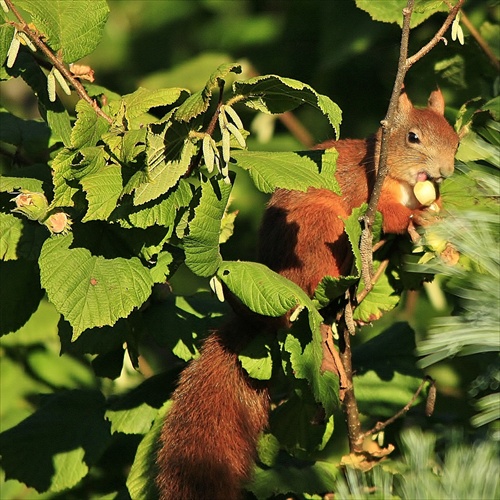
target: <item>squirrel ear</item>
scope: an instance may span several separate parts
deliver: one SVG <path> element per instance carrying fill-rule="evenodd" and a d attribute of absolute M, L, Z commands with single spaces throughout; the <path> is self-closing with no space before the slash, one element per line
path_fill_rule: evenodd
<path fill-rule="evenodd" d="M 431 93 L 428 102 L 428 108 L 432 110 L 441 115 L 444 115 L 445 105 L 444 99 L 441 91 L 438 89 Z"/>
<path fill-rule="evenodd" d="M 408 98 L 404 85 L 403 86 L 401 90 L 401 93 L 398 99 L 398 103 L 397 107 L 398 113 L 405 115 L 405 114 L 409 114 L 412 108 L 413 110 L 413 105 L 409 98 Z"/>

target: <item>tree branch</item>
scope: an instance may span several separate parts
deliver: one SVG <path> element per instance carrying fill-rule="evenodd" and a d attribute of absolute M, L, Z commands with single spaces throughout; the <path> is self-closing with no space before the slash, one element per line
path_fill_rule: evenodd
<path fill-rule="evenodd" d="M 385 421 L 383 422 L 378 422 L 373 428 L 368 431 L 364 432 L 364 437 L 370 436 L 384 429 L 389 425 L 409 411 L 427 382 L 430 382 L 432 388 L 434 386 L 434 382 L 432 378 L 426 376 L 408 403 L 400 410 L 394 415 Z"/>
<path fill-rule="evenodd" d="M 362 449 L 362 442 L 365 436 L 382 429 L 408 410 L 424 386 L 424 382 L 409 403 L 399 412 L 395 416 L 383 423 L 379 423 L 376 427 L 366 433 L 362 432 L 358 408 L 354 392 L 351 345 L 350 338 L 352 327 L 350 320 L 356 301 L 362 301 L 373 287 L 376 281 L 386 269 L 389 261 L 381 262 L 377 274 L 373 276 L 373 239 L 372 228 L 384 181 L 388 173 L 388 147 L 396 113 L 400 94 L 406 74 L 410 67 L 432 49 L 441 39 L 455 17 L 464 0 L 459 0 L 450 12 L 443 24 L 431 40 L 413 56 L 408 57 L 408 49 L 411 17 L 414 6 L 414 0 L 408 0 L 406 6 L 403 10 L 403 20 L 398 67 L 386 116 L 381 122 L 382 131 L 376 181 L 371 194 L 367 210 L 362 220 L 363 226 L 360 247 L 362 262 L 361 274 L 366 288 L 356 296 L 350 292 L 346 295 L 348 302 L 340 319 L 339 330 L 343 333 L 340 337 L 340 354 L 347 380 L 346 387 L 344 393 L 343 408 L 347 424 L 349 443 L 351 453 L 360 453 Z"/>
<path fill-rule="evenodd" d="M 352 354 L 350 342 L 351 333 L 345 323 L 340 325 L 339 350 L 345 376 L 342 382 L 345 387 L 342 387 L 343 391 L 343 399 L 342 403 L 344 416 L 346 421 L 350 451 L 352 453 L 358 453 L 362 452 L 362 444 L 364 436 L 361 425 L 358 407 L 354 391 L 352 360 Z"/>
<path fill-rule="evenodd" d="M 411 17 L 414 5 L 414 0 L 408 0 L 407 5 L 403 10 L 403 22 L 398 67 L 386 117 L 381 121 L 382 131 L 377 177 L 370 199 L 368 208 L 363 220 L 364 227 L 362 233 L 360 248 L 363 259 L 362 275 L 365 286 L 369 291 L 373 286 L 372 279 L 373 271 L 372 254 L 371 250 L 373 237 L 372 228 L 383 183 L 388 172 L 387 159 L 389 138 L 397 108 L 398 99 L 403 85 L 406 74 L 413 64 L 426 55 L 442 38 L 465 0 L 459 0 L 451 10 L 440 28 L 428 43 L 412 56 L 408 57 L 408 47 Z"/>
<path fill-rule="evenodd" d="M 95 100 L 91 98 L 83 86 L 78 79 L 74 77 L 64 64 L 62 60 L 56 56 L 44 41 L 37 30 L 30 27 L 13 4 L 11 0 L 4 0 L 7 5 L 19 22 L 19 24 L 13 23 L 17 30 L 25 33 L 29 38 L 42 52 L 48 59 L 54 67 L 58 69 L 65 78 L 73 87 L 81 99 L 89 103 L 98 115 L 105 119 L 108 123 L 113 124 L 113 119 L 102 111 Z"/>
<path fill-rule="evenodd" d="M 365 287 L 369 292 L 373 286 L 372 280 L 373 270 L 372 245 L 373 239 L 372 228 L 378 203 L 381 193 L 383 183 L 388 172 L 387 160 L 388 154 L 388 145 L 389 137 L 393 124 L 393 120 L 396 113 L 398 100 L 407 70 L 406 64 L 408 49 L 411 16 L 413 11 L 414 4 L 414 0 L 408 0 L 407 5 L 403 10 L 403 23 L 398 67 L 387 113 L 384 119 L 381 123 L 382 129 L 381 142 L 377 175 L 375 183 L 370 199 L 367 211 L 363 219 L 364 225 L 361 238 L 360 247 L 362 257 L 362 276 Z"/>
<path fill-rule="evenodd" d="M 450 11 L 442 26 L 436 33 L 430 41 L 415 54 L 407 59 L 406 64 L 406 71 L 416 62 L 426 55 L 433 48 L 442 40 L 444 34 L 450 26 L 457 14 L 463 4 L 464 0 L 459 0 L 456 4 Z"/>
<path fill-rule="evenodd" d="M 496 70 L 500 72 L 500 62 L 489 45 L 486 41 L 474 26 L 466 15 L 462 9 L 459 14 L 461 15 L 460 19 L 463 24 L 467 29 L 478 44 L 485 53 Z"/>

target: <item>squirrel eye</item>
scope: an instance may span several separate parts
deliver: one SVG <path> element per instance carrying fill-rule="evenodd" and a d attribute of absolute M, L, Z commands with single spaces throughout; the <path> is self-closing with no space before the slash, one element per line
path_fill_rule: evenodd
<path fill-rule="evenodd" d="M 408 134 L 408 142 L 411 143 L 416 144 L 420 143 L 420 140 L 418 134 L 412 131 L 411 130 Z"/>

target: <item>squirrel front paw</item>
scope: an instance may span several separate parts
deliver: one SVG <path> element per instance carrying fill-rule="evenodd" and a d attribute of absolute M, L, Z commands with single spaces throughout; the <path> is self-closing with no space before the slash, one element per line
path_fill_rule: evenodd
<path fill-rule="evenodd" d="M 416 226 L 428 226 L 436 222 L 440 219 L 439 214 L 440 210 L 439 206 L 435 203 L 431 205 L 414 211 L 410 217 L 412 223 Z"/>

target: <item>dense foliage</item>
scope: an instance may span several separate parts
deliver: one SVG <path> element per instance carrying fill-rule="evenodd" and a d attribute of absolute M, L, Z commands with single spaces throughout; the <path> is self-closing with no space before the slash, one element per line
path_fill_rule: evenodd
<path fill-rule="evenodd" d="M 313 186 L 335 190 L 335 152 L 306 151 L 309 140 L 338 135 L 343 117 L 349 131 L 366 116 L 377 127 L 391 83 L 377 77 L 369 90 L 364 83 L 373 72 L 369 58 L 387 44 L 397 46 L 399 33 L 396 24 L 405 2 L 344 2 L 344 10 L 318 2 L 149 2 L 3 0 L 4 21 L 0 28 L 0 78 L 4 80 L 0 113 L 1 431 L 2 498 L 155 498 L 152 476 L 156 440 L 179 370 L 197 355 L 201 340 L 231 312 L 223 297 L 226 288 L 259 315 L 278 316 L 298 305 L 294 327 L 274 340 L 259 335 L 241 354 L 240 361 L 251 377 L 273 381 L 271 424 L 259 443 L 259 462 L 247 493 L 261 499 L 284 493 L 312 499 L 333 491 L 340 498 L 369 496 L 494 498 L 499 492 L 496 449 L 500 413 L 498 195 L 499 120 L 498 75 L 467 27 L 465 45 L 450 41 L 433 52 L 408 76 L 408 89 L 426 84 L 415 100 L 429 93 L 437 79 L 450 98 L 449 117 L 463 137 L 457 156 L 457 173 L 441 190 L 449 214 L 414 246 L 407 237 L 390 237 L 375 254 L 375 267 L 384 266 L 374 288 L 353 312 L 360 330 L 354 339 L 355 392 L 366 429 L 394 415 L 412 400 L 415 405 L 407 417 L 374 436 L 372 453 L 391 457 L 367 473 L 349 455 L 339 400 L 337 374 L 324 363 L 321 310 L 360 280 L 361 260 L 359 249 L 361 206 L 345 223 L 356 260 L 350 277 L 324 279 L 312 300 L 292 283 L 252 260 L 257 223 L 267 195 L 279 187 L 300 190 Z M 434 20 L 449 8 L 441 1 L 417 1 L 412 44 L 433 35 Z M 471 2 L 470 15 L 487 47 L 498 47 L 498 12 Z M 429 373 L 437 380 L 437 409 L 432 419 L 425 416 L 422 394 L 411 400 Z M 301 35 L 307 48 L 322 41 L 322 53 L 308 59 L 296 41 Z M 344 73 L 344 117 L 336 104 L 336 79 Z M 395 56 L 374 59 L 380 72 L 396 66 Z M 169 70 L 157 71 L 159 46 L 169 47 L 161 64 Z M 310 132 L 291 134 L 297 116 Z M 351 34 L 346 32 L 347 20 L 360 22 Z M 40 46 L 24 34 L 28 30 L 38 36 Z M 273 74 L 256 75 L 256 66 Z M 302 15 L 312 16 L 308 29 Z M 149 33 L 162 33 L 155 42 Z"/>

